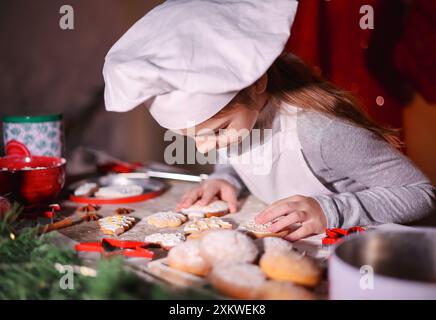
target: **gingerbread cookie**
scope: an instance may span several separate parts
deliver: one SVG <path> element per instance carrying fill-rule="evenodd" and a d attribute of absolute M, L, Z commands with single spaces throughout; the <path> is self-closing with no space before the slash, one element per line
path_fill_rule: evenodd
<path fill-rule="evenodd" d="M 288 253 L 278 252 L 266 252 L 261 258 L 259 264 L 261 268 L 270 279 L 281 281 L 289 281 L 308 287 L 315 287 L 320 283 L 322 275 L 322 271 L 319 265 L 311 258 L 293 251 Z"/>
<path fill-rule="evenodd" d="M 200 254 L 200 244 L 199 240 L 189 240 L 185 242 L 176 246 L 169 251 L 168 256 L 168 263 L 170 267 L 186 272 L 201 276 L 205 276 L 209 272 L 211 267 L 203 258 Z"/>
<path fill-rule="evenodd" d="M 238 228 L 239 230 L 247 232 L 247 234 L 256 238 L 273 237 L 279 237 L 281 238 L 285 236 L 290 232 L 286 230 L 284 230 L 276 233 L 269 231 L 269 229 L 272 224 L 271 222 L 264 224 L 258 224 L 253 220 L 249 220 L 249 221 L 242 225 Z"/>
<path fill-rule="evenodd" d="M 186 240 L 185 236 L 181 233 L 154 233 L 156 234 L 152 234 L 145 237 L 144 242 L 157 245 L 161 247 L 166 250 L 169 250 L 174 247 L 182 243 Z"/>
<path fill-rule="evenodd" d="M 205 206 L 199 205 L 200 204 L 195 204 L 188 208 L 180 210 L 181 212 L 187 215 L 191 219 L 195 219 L 207 217 L 219 217 L 229 213 L 229 207 L 227 202 L 221 200 L 217 200 L 212 202 Z"/>
<path fill-rule="evenodd" d="M 190 234 L 196 234 L 201 233 L 205 231 L 219 229 L 230 229 L 232 228 L 232 224 L 219 218 L 215 217 L 212 217 L 208 218 L 203 218 L 195 220 L 185 225 L 184 230 L 185 233 Z"/>
<path fill-rule="evenodd" d="M 147 223 L 158 228 L 177 227 L 187 221 L 187 217 L 184 215 L 180 213 L 173 211 L 166 211 L 162 212 L 159 212 L 154 214 L 146 218 Z"/>
<path fill-rule="evenodd" d="M 136 222 L 135 218 L 131 217 L 121 216 L 117 215 L 115 216 L 111 216 L 103 218 L 98 220 L 98 223 L 102 232 L 106 234 L 119 236 L 119 235 L 132 228 L 133 226 Z"/>
<path fill-rule="evenodd" d="M 266 278 L 264 274 L 258 266 L 251 264 L 244 263 L 244 264 L 223 265 L 221 264 L 214 266 L 209 276 L 210 281 L 214 288 L 215 288 L 222 294 L 232 298 L 241 299 L 253 299 L 255 296 L 258 288 L 265 282 Z"/>
<path fill-rule="evenodd" d="M 206 233 L 200 241 L 200 253 L 205 260 L 212 265 L 221 264 L 250 263 L 255 261 L 259 253 L 258 249 L 251 238 L 240 232 L 233 230 L 214 230 Z"/>
<path fill-rule="evenodd" d="M 254 299 L 261 300 L 314 300 L 317 298 L 315 294 L 303 287 L 295 285 L 290 282 L 271 281 L 267 281 L 256 289 Z"/>

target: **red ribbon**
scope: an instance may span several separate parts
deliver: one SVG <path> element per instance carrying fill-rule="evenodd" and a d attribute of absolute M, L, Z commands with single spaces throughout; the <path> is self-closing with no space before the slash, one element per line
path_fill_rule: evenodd
<path fill-rule="evenodd" d="M 365 232 L 365 229 L 359 226 L 355 226 L 348 229 L 335 228 L 327 229 L 326 230 L 326 235 L 327 236 L 322 239 L 322 244 L 325 245 L 332 245 L 337 243 L 345 237 L 351 234 L 356 233 L 361 233 Z"/>

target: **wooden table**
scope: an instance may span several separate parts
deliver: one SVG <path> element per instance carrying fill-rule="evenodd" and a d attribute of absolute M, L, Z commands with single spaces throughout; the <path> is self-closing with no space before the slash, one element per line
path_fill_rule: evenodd
<path fill-rule="evenodd" d="M 156 228 L 147 224 L 144 218 L 159 211 L 174 209 L 175 205 L 184 192 L 195 186 L 195 183 L 176 181 L 168 181 L 169 187 L 160 197 L 142 202 L 125 205 L 104 205 L 98 213 L 103 216 L 109 216 L 114 214 L 114 210 L 120 207 L 128 207 L 135 210 L 131 215 L 137 219 L 138 223 L 130 230 L 118 237 L 117 239 L 143 241 L 145 236 L 157 232 L 172 232 L 181 231 L 183 227 L 175 228 Z M 97 222 L 83 222 L 83 223 L 66 228 L 59 231 L 59 238 L 61 242 L 72 248 L 79 242 L 89 242 L 98 241 L 108 236 L 100 232 Z M 266 205 L 250 194 L 249 196 L 242 199 L 239 203 L 240 210 L 236 213 L 225 216 L 225 220 L 229 221 L 236 227 L 240 224 L 252 218 L 259 212 L 264 209 Z M 299 251 L 303 251 L 310 255 L 325 261 L 329 251 L 321 247 L 321 236 L 316 236 L 311 238 L 300 241 L 294 245 Z M 127 259 L 126 263 L 135 273 L 146 281 L 155 282 L 159 282 L 164 285 L 164 281 L 152 275 L 147 267 L 149 261 L 144 259 Z M 86 265 L 92 267 L 96 265 L 96 262 L 100 257 L 99 253 L 79 253 Z M 166 251 L 159 249 L 153 249 L 155 252 L 155 260 L 166 256 Z M 66 201 L 62 206 L 72 210 L 82 205 Z M 167 287 L 171 288 L 172 286 L 166 283 Z"/>

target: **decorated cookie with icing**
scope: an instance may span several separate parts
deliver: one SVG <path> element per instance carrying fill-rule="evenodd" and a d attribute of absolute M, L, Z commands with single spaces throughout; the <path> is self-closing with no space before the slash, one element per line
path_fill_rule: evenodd
<path fill-rule="evenodd" d="M 132 228 L 136 222 L 135 218 L 132 217 L 115 215 L 116 216 L 111 216 L 103 218 L 98 220 L 98 224 L 102 232 L 106 234 L 119 236 L 119 235 Z"/>
<path fill-rule="evenodd" d="M 187 217 L 183 214 L 173 211 L 162 211 L 164 212 L 159 212 L 151 215 L 146 218 L 146 222 L 150 225 L 154 226 L 158 228 L 177 227 L 187 221 Z"/>
<path fill-rule="evenodd" d="M 188 208 L 180 210 L 181 212 L 187 215 L 191 219 L 195 219 L 207 217 L 212 217 L 216 216 L 217 217 L 225 215 L 229 212 L 229 207 L 227 202 L 220 200 L 216 200 L 205 206 L 199 205 L 200 204 L 195 204 Z"/>
<path fill-rule="evenodd" d="M 180 233 L 156 233 L 149 235 L 144 238 L 144 241 L 148 243 L 157 245 L 161 247 L 166 250 L 169 250 L 174 247 L 182 243 L 186 240 L 184 234 Z"/>
<path fill-rule="evenodd" d="M 279 237 L 281 238 L 285 236 L 290 232 L 286 230 L 285 230 L 278 232 L 273 232 L 269 231 L 269 229 L 272 224 L 271 222 L 264 224 L 257 224 L 254 220 L 250 220 L 238 227 L 238 229 L 245 232 L 251 236 L 256 237 L 254 238 L 273 237 Z"/>
<path fill-rule="evenodd" d="M 230 229 L 232 228 L 232 224 L 219 218 L 215 217 L 211 217 L 209 218 L 205 218 L 197 219 L 193 221 L 186 224 L 184 228 L 184 232 L 188 234 L 198 234 L 203 232 L 206 231 L 218 229 Z"/>

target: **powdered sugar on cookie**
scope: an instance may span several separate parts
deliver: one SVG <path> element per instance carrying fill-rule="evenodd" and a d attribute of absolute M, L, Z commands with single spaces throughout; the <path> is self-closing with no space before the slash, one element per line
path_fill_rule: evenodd
<path fill-rule="evenodd" d="M 259 233 L 266 233 L 264 234 L 271 233 L 269 230 L 269 229 L 272 224 L 273 223 L 269 222 L 264 224 L 258 224 L 253 220 L 249 220 L 249 221 L 245 223 L 239 227 L 240 230 L 244 230 Z"/>
<path fill-rule="evenodd" d="M 214 216 L 215 215 L 223 215 L 228 213 L 229 211 L 229 207 L 227 203 L 227 202 L 220 200 L 216 200 L 205 206 L 199 205 L 200 204 L 195 204 L 188 208 L 184 209 L 181 210 L 181 212 L 187 215 L 191 219 L 203 218 L 204 217 L 208 215 Z"/>
<path fill-rule="evenodd" d="M 159 212 L 152 215 L 146 218 L 146 222 L 149 224 L 159 228 L 172 227 L 177 227 L 179 226 L 186 221 L 187 221 L 187 217 L 183 214 L 173 211 L 162 211 L 164 212 Z"/>
<path fill-rule="evenodd" d="M 197 233 L 202 232 L 207 230 L 220 229 L 230 229 L 232 228 L 232 224 L 219 218 L 215 217 L 210 217 L 212 218 L 205 218 L 194 220 L 194 221 L 187 224 L 184 228 L 184 232 L 189 234 L 192 233 Z"/>
<path fill-rule="evenodd" d="M 135 218 L 132 217 L 115 215 L 116 216 L 111 216 L 103 218 L 98 220 L 98 223 L 100 227 L 100 229 L 103 233 L 113 235 L 119 235 L 132 228 L 133 226 L 136 222 Z"/>
<path fill-rule="evenodd" d="M 240 232 L 233 230 L 216 230 L 208 232 L 201 240 L 200 245 L 201 254 L 207 261 L 213 265 L 218 264 L 251 263 L 254 262 L 259 252 L 258 249 L 251 238 Z"/>
<path fill-rule="evenodd" d="M 144 241 L 148 243 L 155 244 L 159 245 L 167 249 L 174 247 L 184 242 L 186 238 L 185 238 L 184 234 L 180 233 L 154 233 L 156 234 L 152 234 L 145 237 Z"/>

